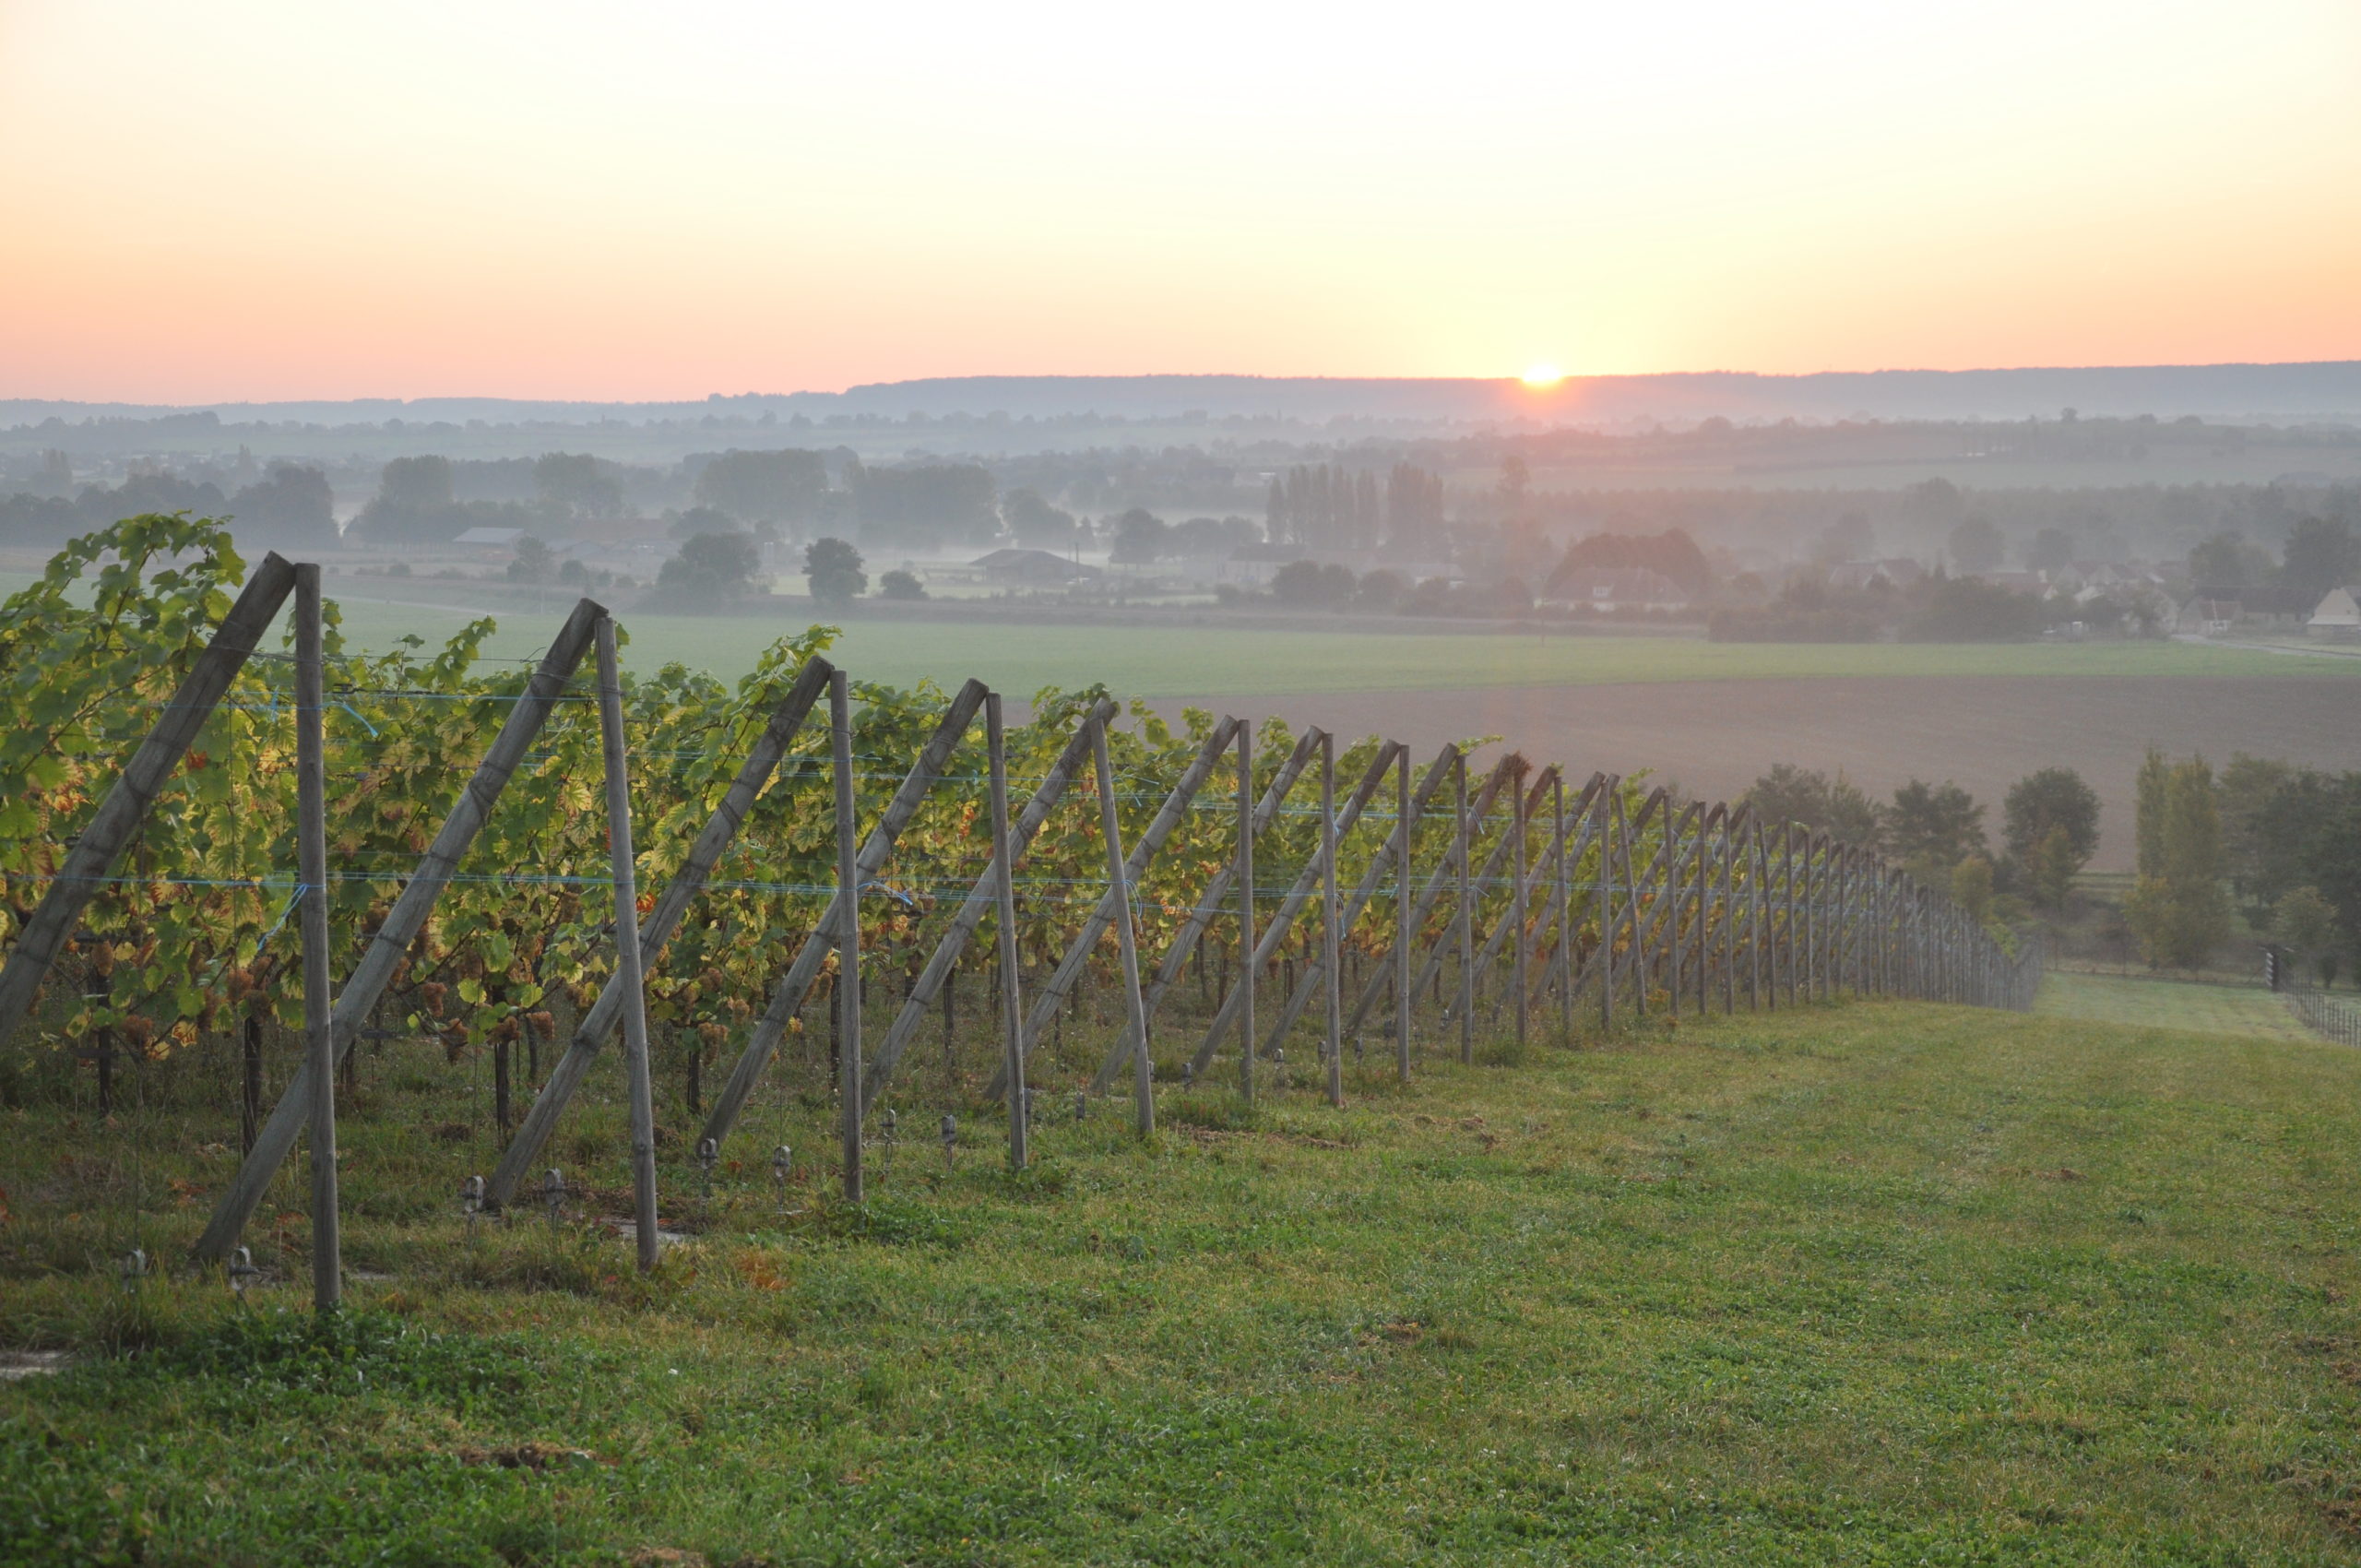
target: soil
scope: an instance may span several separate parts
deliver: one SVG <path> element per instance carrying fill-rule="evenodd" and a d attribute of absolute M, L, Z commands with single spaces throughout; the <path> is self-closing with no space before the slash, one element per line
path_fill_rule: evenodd
<path fill-rule="evenodd" d="M 2061 764 L 2078 770 L 2102 798 L 2101 842 L 2092 870 L 2129 870 L 2132 859 L 2133 778 L 2151 742 L 2178 755 L 2199 751 L 2218 766 L 2237 751 L 2335 770 L 2361 767 L 2361 739 L 2342 684 L 2256 678 L 2049 677 L 1876 677 L 1510 688 L 1158 700 L 1154 707 L 1175 719 L 1184 707 L 1325 726 L 1344 737 L 1382 732 L 1429 753 L 1449 740 L 1499 734 L 1536 759 L 1567 762 L 1578 781 L 1592 770 L 1653 770 L 1694 795 L 1728 800 L 1777 761 L 1844 774 L 1877 798 L 1913 778 L 1957 781 L 1987 807 L 1985 824 L 1998 849 L 2002 800 L 2011 783 L 2041 767 Z"/>

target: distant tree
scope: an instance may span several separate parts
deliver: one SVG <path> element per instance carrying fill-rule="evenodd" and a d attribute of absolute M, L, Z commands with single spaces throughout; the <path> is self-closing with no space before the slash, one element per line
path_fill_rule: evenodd
<path fill-rule="evenodd" d="M 1277 474 L 1274 474 L 1269 481 L 1265 500 L 1265 531 L 1268 539 L 1276 540 L 1288 536 L 1289 517 L 1286 489 Z"/>
<path fill-rule="evenodd" d="M 1964 790 L 1950 780 L 1937 786 L 1914 778 L 1896 790 L 1884 816 L 1886 842 L 1892 853 L 1903 862 L 1940 868 L 1946 873 L 1970 854 L 1981 853 L 1985 848 L 1984 808 Z"/>
<path fill-rule="evenodd" d="M 623 496 L 620 482 L 593 454 L 552 453 L 539 457 L 532 466 L 536 493 L 544 505 L 569 517 L 594 519 L 611 519 L 623 514 Z"/>
<path fill-rule="evenodd" d="M 2261 583 L 2273 570 L 2267 552 L 2246 542 L 2241 532 L 2231 530 L 2210 536 L 2189 551 L 2189 567 L 2192 584 L 2201 589 L 2234 590 Z"/>
<path fill-rule="evenodd" d="M 959 540 L 988 540 L 997 530 L 1000 519 L 994 481 L 989 469 L 975 464 L 921 464 L 896 468 L 864 467 L 853 471 L 852 502 L 865 540 L 926 544 Z"/>
<path fill-rule="evenodd" d="M 694 506 L 682 512 L 673 519 L 668 530 L 672 538 L 685 539 L 704 534 L 742 533 L 747 531 L 738 519 L 717 508 L 706 506 Z"/>
<path fill-rule="evenodd" d="M 693 490 L 694 499 L 702 506 L 712 507 L 747 524 L 769 522 L 796 531 L 818 519 L 828 487 L 825 463 L 820 453 L 795 449 L 748 451 L 731 449 L 707 459 L 697 472 Z"/>
<path fill-rule="evenodd" d="M 453 469 L 448 457 L 428 455 L 390 459 L 382 469 L 376 500 L 390 508 L 416 510 L 450 506 L 454 503 Z"/>
<path fill-rule="evenodd" d="M 823 603 L 842 603 L 857 598 L 867 591 L 868 580 L 860 552 L 848 540 L 825 537 L 811 543 L 805 550 L 804 569 L 812 599 Z"/>
<path fill-rule="evenodd" d="M 1225 557 L 1241 546 L 1262 541 L 1262 530 L 1248 518 L 1233 516 L 1222 518 L 1192 517 L 1172 527 L 1165 545 L 1165 553 L 1172 557 L 1189 559 L 1210 559 Z"/>
<path fill-rule="evenodd" d="M 1840 771 L 1833 778 L 1825 773 L 1781 762 L 1758 778 L 1739 801 L 1768 826 L 1777 827 L 1791 823 L 1864 849 L 1876 849 L 1882 837 L 1878 809 L 1872 801 Z"/>
<path fill-rule="evenodd" d="M 1826 564 L 1870 558 L 1876 547 L 1874 530 L 1867 516 L 1857 510 L 1844 512 L 1824 527 L 1814 539 L 1810 555 L 1816 564 Z"/>
<path fill-rule="evenodd" d="M 1948 889 L 1951 897 L 1977 924 L 1982 925 L 1991 914 L 1994 893 L 1994 873 L 1991 861 L 1980 854 L 1972 854 L 1957 862 L 1952 872 Z"/>
<path fill-rule="evenodd" d="M 1151 564 L 1166 553 L 1169 529 L 1162 520 L 1143 508 L 1134 507 L 1125 512 L 1114 523 L 1114 539 L 1109 556 L 1111 563 L 1124 564 Z"/>
<path fill-rule="evenodd" d="M 888 570 L 881 579 L 879 592 L 883 599 L 901 600 L 919 600 L 929 598 L 927 590 L 915 575 L 906 570 Z"/>
<path fill-rule="evenodd" d="M 2151 966 L 2192 968 L 2201 965 L 2230 932 L 2230 911 L 2222 878 L 2222 838 L 2212 771 L 2199 756 L 2169 769 L 2165 781 L 2162 817 L 2153 833 L 2160 846 L 2160 871 L 2139 876 L 2125 902 L 2125 917 Z"/>
<path fill-rule="evenodd" d="M 1399 604 L 1408 586 L 1399 575 L 1390 570 L 1377 569 L 1361 576 L 1353 599 L 1358 607 L 1379 612 L 1392 611 Z"/>
<path fill-rule="evenodd" d="M 1965 518 L 1952 528 L 1946 539 L 1947 551 L 1954 566 L 1964 573 L 1986 573 L 1999 568 L 2004 561 L 2006 540 L 1999 529 L 1987 517 L 1978 514 Z"/>
<path fill-rule="evenodd" d="M 1523 505 L 1530 490 L 1530 471 L 1525 458 L 1516 453 L 1510 453 L 1502 457 L 1496 490 L 1503 506 L 1513 512 Z"/>
<path fill-rule="evenodd" d="M 2070 564 L 2075 557 L 2074 538 L 2064 529 L 2055 527 L 2046 527 L 2037 531 L 2026 548 L 2025 560 L 2028 568 L 2036 571 L 2054 571 Z"/>
<path fill-rule="evenodd" d="M 2285 586 L 2322 596 L 2337 588 L 2361 582 L 2361 538 L 2345 519 L 2308 517 L 2297 522 L 2285 542 L 2280 579 Z"/>
<path fill-rule="evenodd" d="M 1286 563 L 1275 573 L 1271 584 L 1273 598 L 1281 603 L 1300 607 L 1314 606 L 1325 601 L 1322 568 L 1317 563 L 1308 560 L 1298 560 Z"/>
<path fill-rule="evenodd" d="M 1981 642 L 2014 640 L 2038 634 L 2045 619 L 2042 601 L 2034 596 L 1973 578 L 1944 578 L 1932 583 L 1916 612 L 1903 624 L 1902 638 L 1917 642 Z"/>
<path fill-rule="evenodd" d="M 1595 533 L 1569 546 L 1548 579 L 1552 588 L 1570 573 L 1593 568 L 1641 568 L 1655 571 L 1674 583 L 1694 599 L 1705 598 L 1712 585 L 1712 570 L 1703 552 L 1685 530 L 1675 529 L 1653 535 Z"/>
<path fill-rule="evenodd" d="M 2252 920 L 2260 922 L 2268 914 L 2273 898 L 2284 891 L 2284 882 L 2267 862 L 2269 845 L 2264 830 L 2265 813 L 2280 790 L 2296 778 L 2298 771 L 2286 762 L 2235 753 L 2218 776 L 2217 787 L 2224 835 L 2225 868 L 2234 895 Z"/>
<path fill-rule="evenodd" d="M 1320 602 L 1335 607 L 1341 607 L 1351 602 L 1358 586 L 1358 579 L 1352 571 L 1340 564 L 1323 564 L 1319 572 L 1318 594 Z"/>
<path fill-rule="evenodd" d="M 33 494 L 45 497 L 64 496 L 70 493 L 74 475 L 69 455 L 62 448 L 49 447 L 42 452 L 35 476 Z"/>
<path fill-rule="evenodd" d="M 1020 545 L 1038 548 L 1058 548 L 1072 542 L 1075 530 L 1075 519 L 1073 514 L 1049 504 L 1036 489 L 1023 488 L 1006 493 L 1000 505 L 1003 519 Z"/>
<path fill-rule="evenodd" d="M 2165 868 L 2165 829 L 2172 769 L 2168 759 L 2160 749 L 2151 744 L 2146 750 L 2135 780 L 2135 872 L 2140 877 L 2161 877 Z"/>
<path fill-rule="evenodd" d="M 2069 881 L 2089 861 L 2099 844 L 2100 802 L 2094 791 L 2069 766 L 2049 766 L 2023 778 L 2011 787 L 2003 802 L 2003 838 L 2011 858 L 2030 870 L 2053 831 L 2064 833 L 2069 864 L 2064 874 Z"/>
<path fill-rule="evenodd" d="M 263 479 L 240 490 L 228 505 L 239 540 L 285 549 L 316 550 L 334 546 L 340 539 L 333 515 L 334 495 L 325 473 L 315 468 L 273 461 Z"/>
<path fill-rule="evenodd" d="M 2289 891 L 2275 905 L 2270 927 L 2271 934 L 2300 962 L 2309 959 L 2323 989 L 2332 986 L 2338 968 L 2337 944 L 2340 939 L 2337 910 L 2315 886 L 2304 885 Z"/>
<path fill-rule="evenodd" d="M 737 600 L 756 590 L 761 552 L 753 540 L 744 533 L 731 532 L 694 536 L 682 543 L 678 552 L 662 565 L 656 585 L 667 600 L 682 607 L 697 607 Z"/>
<path fill-rule="evenodd" d="M 535 535 L 524 535 L 515 544 L 515 557 L 505 570 L 509 579 L 523 583 L 540 583 L 549 581 L 556 573 L 556 560 L 549 545 Z"/>
<path fill-rule="evenodd" d="M 2051 909 L 2063 909 L 2070 894 L 2073 881 L 2083 861 L 2076 856 L 2070 829 L 2061 825 L 2049 828 L 2021 862 L 2024 880 L 2038 905 Z"/>
<path fill-rule="evenodd" d="M 1942 528 L 1960 520 L 1965 505 L 1965 496 L 1960 489 L 1949 480 L 1939 476 L 1909 485 L 1904 492 L 1904 509 L 1916 520 L 1930 529 Z"/>

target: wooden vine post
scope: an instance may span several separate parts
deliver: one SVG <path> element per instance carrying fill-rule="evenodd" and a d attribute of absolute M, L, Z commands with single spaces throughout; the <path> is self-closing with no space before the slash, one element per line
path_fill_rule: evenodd
<path fill-rule="evenodd" d="M 1128 1025 L 1141 1044 L 1132 1057 L 1135 1130 L 1144 1138 L 1154 1132 L 1153 1070 L 1145 1004 L 1142 992 L 1130 883 L 1122 844 L 1107 732 L 1108 718 L 1099 714 L 1090 724 L 1102 836 L 1111 888 L 1117 897 L 1114 918 Z"/>
<path fill-rule="evenodd" d="M 988 757 L 990 824 L 995 874 L 997 947 L 1003 1034 L 1003 1068 L 1008 1122 L 1009 1158 L 1012 1170 L 1022 1171 L 1028 1164 L 1029 1117 L 1026 1091 L 1013 865 L 1010 851 L 1005 747 L 1002 697 L 996 691 L 984 698 Z"/>
<path fill-rule="evenodd" d="M 1252 1106 L 1255 1093 L 1254 1054 L 1255 1051 L 1254 999 L 1255 985 L 1254 875 L 1253 838 L 1252 726 L 1241 721 L 1238 734 L 1238 836 L 1236 871 L 1239 919 L 1239 989 L 1237 992 L 1240 1050 L 1240 1083 L 1243 1099 Z"/>
<path fill-rule="evenodd" d="M 1337 858 L 1338 852 L 1335 782 L 1335 763 L 1334 736 L 1323 731 L 1322 742 L 1322 779 L 1321 850 L 1323 912 L 1322 956 L 1324 972 L 1323 1055 L 1328 1096 L 1332 1107 L 1342 1108 L 1344 1099 L 1341 1053 L 1340 918 Z"/>
<path fill-rule="evenodd" d="M 310 1075 L 312 1262 L 314 1310 L 333 1313 L 341 1301 L 340 1223 L 337 1165 L 336 1086 L 326 829 L 324 616 L 319 565 L 305 562 L 295 566 L 296 689 L 300 919 L 306 1061 Z"/>
<path fill-rule="evenodd" d="M 626 739 L 614 625 L 611 617 L 600 614 L 596 630 L 597 684 L 601 725 L 618 967 L 623 987 L 622 1007 L 630 1122 L 637 1265 L 644 1274 L 656 1268 L 659 1255 L 652 1084 L 645 1005 L 645 979 L 639 943 Z"/>
<path fill-rule="evenodd" d="M 1454 848 L 1457 903 L 1455 924 L 1459 963 L 1457 1010 L 1462 1063 L 1472 1064 L 1474 1059 L 1472 977 L 1473 973 L 1472 861 L 1465 758 L 1458 757 L 1454 773 Z"/>
<path fill-rule="evenodd" d="M 1414 820 L 1408 749 L 1405 747 L 1398 760 L 1396 778 L 1396 890 L 1397 921 L 1393 960 L 1395 997 L 1395 1052 L 1398 1081 L 1407 1084 L 1411 1075 L 1412 1045 L 1411 1031 L 1412 986 L 1411 967 L 1411 923 L 1414 899 L 1413 832 Z"/>
<path fill-rule="evenodd" d="M 830 684 L 830 729 L 836 856 L 836 940 L 839 963 L 836 991 L 840 1018 L 839 1077 L 842 1182 L 846 1200 L 856 1205 L 864 1201 L 862 1160 L 863 1087 L 860 956 L 860 877 L 854 769 L 848 682 L 842 671 L 833 673 Z"/>

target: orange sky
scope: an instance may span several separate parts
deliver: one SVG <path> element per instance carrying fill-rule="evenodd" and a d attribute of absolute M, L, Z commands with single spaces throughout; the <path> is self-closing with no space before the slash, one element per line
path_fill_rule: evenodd
<path fill-rule="evenodd" d="M 429 2 L 397 8 L 112 0 L 0 0 L 0 396 L 163 400 L 457 394 L 657 398 L 950 374 L 1226 371 L 1283 374 L 1503 375 L 1542 360 L 1576 373 L 2361 358 L 2361 14 L 2349 0 L 2253 0 L 2238 7 L 2104 0 L 1918 5 L 1462 6 L 1429 13 L 1219 3 L 1151 13 L 1095 6 L 798 7 Z"/>

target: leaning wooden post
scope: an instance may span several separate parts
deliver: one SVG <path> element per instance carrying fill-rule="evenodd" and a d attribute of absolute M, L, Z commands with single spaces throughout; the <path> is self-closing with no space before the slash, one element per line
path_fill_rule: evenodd
<path fill-rule="evenodd" d="M 863 1203 L 862 1135 L 863 1087 L 860 956 L 860 877 L 858 862 L 858 831 L 848 680 L 843 671 L 836 671 L 830 681 L 831 748 L 837 857 L 836 939 L 839 964 L 836 992 L 839 1020 L 840 1141 L 844 1195 L 849 1203 Z"/>
<path fill-rule="evenodd" d="M 657 957 L 731 841 L 826 685 L 833 666 L 816 656 L 807 660 L 792 687 L 755 742 L 735 779 L 641 927 L 643 969 Z M 555 1062 L 488 1181 L 483 1201 L 486 1211 L 504 1211 L 585 1076 L 616 1028 L 623 996 L 619 966 L 575 1027 L 566 1051 Z"/>
<path fill-rule="evenodd" d="M 299 873 L 302 903 L 300 919 L 306 1057 L 311 1075 L 310 1112 L 312 1163 L 312 1265 L 315 1310 L 332 1313 L 340 1304 L 341 1284 L 335 1086 L 326 832 L 324 713 L 325 700 L 323 605 L 319 565 L 307 563 L 295 565 L 295 595 Z"/>
<path fill-rule="evenodd" d="M 1559 995 L 1561 1043 L 1571 1044 L 1573 1037 L 1573 1002 L 1572 972 L 1572 904 L 1570 880 L 1570 852 L 1567 843 L 1562 769 L 1553 776 L 1553 826 L 1557 847 L 1553 880 L 1553 896 L 1558 933 L 1554 961 Z"/>
<path fill-rule="evenodd" d="M 1414 809 L 1411 790 L 1409 753 L 1406 746 L 1400 755 L 1396 780 L 1397 856 L 1397 929 L 1394 950 L 1396 1003 L 1395 1033 L 1397 1075 L 1399 1081 L 1407 1083 L 1411 1075 L 1411 983 L 1410 924 L 1413 915 L 1412 828 Z"/>
<path fill-rule="evenodd" d="M 1628 825 L 1623 803 L 1624 791 L 1619 778 L 1611 788 L 1607 837 L 1603 840 L 1599 858 L 1600 935 L 1596 959 L 1601 973 L 1600 1009 L 1602 1029 L 1610 1031 L 1613 1025 L 1616 958 L 1615 941 L 1622 921 L 1616 907 L 1623 873 L 1618 864 L 1629 862 Z"/>
<path fill-rule="evenodd" d="M 1133 1054 L 1135 1127 L 1143 1138 L 1154 1132 L 1153 1072 L 1145 1008 L 1141 988 L 1132 898 L 1117 810 L 1105 715 L 1097 715 L 1090 721 L 1104 846 L 1111 885 L 1119 896 L 1113 924 L 1117 932 L 1127 1019 L 1140 1045 Z M 1003 875 L 1013 861 L 1013 853 L 1003 852 Z"/>
<path fill-rule="evenodd" d="M 987 738 L 991 828 L 997 874 L 998 956 L 1002 998 L 1010 1163 L 1013 1170 L 1023 1170 L 1028 1165 L 1028 1122 L 1022 1033 L 1022 1017 L 1013 871 L 1009 850 L 1006 769 L 1002 699 L 996 691 L 984 698 Z"/>
<path fill-rule="evenodd" d="M 1465 755 L 1460 756 L 1454 771 L 1454 844 L 1457 904 L 1456 933 L 1459 956 L 1458 1017 L 1462 1063 L 1473 1063 L 1472 927 L 1472 859 Z"/>
<path fill-rule="evenodd" d="M 1758 1013 L 1763 1009 L 1762 964 L 1764 940 L 1764 917 L 1767 906 L 1764 885 L 1767 865 L 1762 823 L 1758 815 L 1750 819 L 1748 882 L 1749 895 L 1750 1009 Z"/>
<path fill-rule="evenodd" d="M 1721 818 L 1721 1012 L 1726 1016 L 1738 1010 L 1738 816 Z"/>
<path fill-rule="evenodd" d="M 274 552 L 266 555 L 160 717 L 67 854 L 35 911 L 26 920 L 0 973 L 0 1043 L 31 1013 L 37 993 L 64 943 L 105 877 L 294 586 L 295 567 Z"/>
<path fill-rule="evenodd" d="M 638 1267 L 645 1273 L 656 1268 L 659 1256 L 652 1089 L 645 1006 L 645 983 L 638 932 L 627 753 L 614 622 L 603 613 L 597 623 L 595 640 L 619 971 L 623 977 L 623 1016 L 631 1129 Z"/>
<path fill-rule="evenodd" d="M 1520 1051 L 1527 1044 L 1529 1006 L 1527 954 L 1528 926 L 1526 805 L 1524 789 L 1520 788 L 1513 801 L 1512 831 L 1513 847 L 1512 901 L 1511 915 L 1514 950 L 1512 980 L 1516 991 L 1515 1039 Z"/>
<path fill-rule="evenodd" d="M 1236 855 L 1239 909 L 1239 1016 L 1240 1033 L 1240 1081 L 1242 1097 L 1251 1106 L 1255 1091 L 1254 953 L 1256 939 L 1254 929 L 1252 742 L 1252 724 L 1242 721 L 1239 728 L 1238 842 Z"/>
<path fill-rule="evenodd" d="M 1322 789 L 1323 949 L 1325 1013 L 1323 1037 L 1329 1099 L 1333 1107 L 1342 1108 L 1343 1097 L 1341 1057 L 1341 998 L 1338 973 L 1341 960 L 1339 921 L 1340 915 L 1337 867 L 1337 826 L 1335 794 L 1335 742 L 1333 734 L 1323 731 L 1322 738 L 1323 785 Z"/>
<path fill-rule="evenodd" d="M 587 599 L 579 601 L 513 704 L 492 745 L 462 790 L 435 837 L 337 995 L 332 1018 L 335 1050 L 339 1061 L 348 1052 L 457 868 L 590 644 L 604 610 Z M 200 1263 L 223 1263 L 309 1119 L 311 1089 L 307 1066 L 299 1070 L 259 1132 L 238 1171 L 222 1193 L 210 1221 L 191 1251 Z"/>

